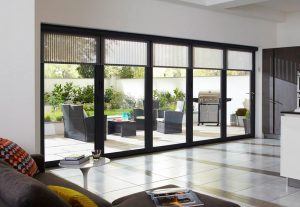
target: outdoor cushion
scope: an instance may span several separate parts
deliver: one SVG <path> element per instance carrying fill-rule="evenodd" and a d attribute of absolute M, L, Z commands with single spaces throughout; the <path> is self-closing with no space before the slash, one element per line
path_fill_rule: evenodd
<path fill-rule="evenodd" d="M 33 176 L 38 173 L 38 168 L 35 162 L 29 154 L 17 144 L 7 139 L 1 138 L 0 139 L 0 158 L 8 163 L 13 167 L 20 172 L 29 176 Z"/>
<path fill-rule="evenodd" d="M 145 119 L 145 117 L 143 116 L 136 116 L 136 119 Z"/>
<path fill-rule="evenodd" d="M 160 122 L 164 122 L 164 118 L 157 118 L 156 120 Z"/>
<path fill-rule="evenodd" d="M 53 186 L 51 185 L 47 187 L 54 192 L 59 196 L 62 198 L 73 207 L 97 207 L 97 204 L 93 202 L 93 201 L 83 194 L 79 192 L 72 189 L 59 186 Z"/>

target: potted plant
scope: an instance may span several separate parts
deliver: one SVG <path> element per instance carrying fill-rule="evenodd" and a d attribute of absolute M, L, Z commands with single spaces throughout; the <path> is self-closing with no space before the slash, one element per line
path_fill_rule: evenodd
<path fill-rule="evenodd" d="M 250 134 L 251 132 L 251 127 L 250 116 L 250 112 L 248 109 L 245 116 L 245 119 L 243 119 L 244 124 L 245 134 Z"/>
<path fill-rule="evenodd" d="M 237 108 L 236 114 L 237 118 L 238 126 L 244 126 L 243 119 L 245 119 L 246 114 L 247 110 L 246 108 L 239 108 L 238 110 Z"/>

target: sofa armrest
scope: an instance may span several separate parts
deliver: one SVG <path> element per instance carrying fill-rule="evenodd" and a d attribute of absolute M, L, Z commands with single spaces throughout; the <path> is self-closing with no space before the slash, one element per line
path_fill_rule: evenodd
<path fill-rule="evenodd" d="M 33 158 L 37 165 L 38 169 L 40 173 L 44 173 L 45 171 L 45 165 L 44 156 L 40 154 L 32 154 L 31 157 Z"/>

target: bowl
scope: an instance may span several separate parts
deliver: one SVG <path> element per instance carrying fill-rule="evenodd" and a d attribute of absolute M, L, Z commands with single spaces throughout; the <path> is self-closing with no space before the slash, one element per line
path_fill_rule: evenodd
<path fill-rule="evenodd" d="M 92 156 L 94 160 L 96 160 L 100 159 L 101 155 L 101 150 L 99 149 L 95 149 L 97 150 L 92 151 Z"/>

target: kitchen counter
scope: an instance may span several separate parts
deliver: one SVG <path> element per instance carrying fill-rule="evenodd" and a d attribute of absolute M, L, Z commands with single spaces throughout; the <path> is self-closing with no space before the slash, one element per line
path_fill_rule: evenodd
<path fill-rule="evenodd" d="M 287 178 L 289 186 L 296 187 L 300 188 L 300 166 L 297 162 L 300 156 L 300 112 L 282 112 L 281 121 L 281 136 L 280 140 L 281 144 L 281 148 L 280 169 L 280 175 Z"/>

